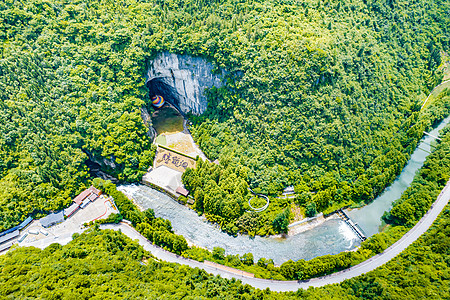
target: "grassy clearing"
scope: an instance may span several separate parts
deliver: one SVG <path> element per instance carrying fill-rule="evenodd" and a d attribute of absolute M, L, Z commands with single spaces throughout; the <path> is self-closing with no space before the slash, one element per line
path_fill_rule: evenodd
<path fill-rule="evenodd" d="M 255 208 L 260 208 L 264 206 L 267 202 L 267 200 L 263 198 L 255 196 L 254 197 L 250 199 L 250 204 Z"/>
<path fill-rule="evenodd" d="M 155 143 L 156 142 L 158 144 L 166 146 L 166 137 L 164 135 L 161 135 L 157 136 Z"/>

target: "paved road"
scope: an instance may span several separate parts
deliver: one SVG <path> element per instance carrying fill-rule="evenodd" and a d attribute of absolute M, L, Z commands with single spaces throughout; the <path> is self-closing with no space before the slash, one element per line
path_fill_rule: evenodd
<path fill-rule="evenodd" d="M 273 291 L 295 291 L 300 288 L 305 289 L 309 287 L 320 287 L 328 284 L 339 283 L 343 281 L 360 275 L 376 269 L 395 257 L 416 240 L 429 228 L 447 204 L 450 198 L 450 179 L 449 181 L 436 200 L 430 209 L 419 222 L 398 241 L 383 252 L 358 265 L 342 271 L 325 276 L 305 281 L 280 281 L 246 277 L 234 272 L 218 268 L 193 260 L 184 258 L 172 253 L 152 244 L 133 228 L 125 223 L 101 225 L 101 229 L 108 229 L 119 230 L 126 235 L 135 240 L 147 250 L 160 260 L 182 264 L 203 269 L 209 273 L 220 276 L 224 278 L 236 278 L 247 284 L 260 289 L 270 288 Z M 35 246 L 40 248 L 44 248 L 50 244 L 56 242 L 63 244 L 67 244 L 71 239 L 68 233 L 63 236 L 50 238 L 40 240 L 33 243 L 29 243 L 25 246 Z M 82 230 L 77 230 L 77 232 L 82 232 Z"/>
<path fill-rule="evenodd" d="M 445 84 L 450 82 L 450 78 L 449 80 L 446 80 L 442 82 L 433 88 L 433 89 L 430 93 L 421 107 L 421 109 L 423 109 L 428 100 L 435 90 Z"/>

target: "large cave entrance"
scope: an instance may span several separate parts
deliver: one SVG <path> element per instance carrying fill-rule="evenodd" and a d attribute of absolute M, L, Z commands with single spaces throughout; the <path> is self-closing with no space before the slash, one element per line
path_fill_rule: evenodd
<path fill-rule="evenodd" d="M 165 101 L 169 103 L 173 106 L 185 117 L 185 115 L 180 108 L 180 97 L 183 97 L 176 91 L 177 90 L 166 82 L 170 78 L 162 77 L 157 77 L 152 79 L 147 82 L 147 86 L 149 90 L 149 94 L 150 98 L 154 96 L 159 95 L 163 97 Z"/>

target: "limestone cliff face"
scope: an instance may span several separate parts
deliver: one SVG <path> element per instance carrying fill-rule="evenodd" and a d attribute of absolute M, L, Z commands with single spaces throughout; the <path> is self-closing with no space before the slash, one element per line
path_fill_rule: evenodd
<path fill-rule="evenodd" d="M 204 93 L 206 88 L 217 87 L 222 86 L 221 76 L 212 73 L 213 65 L 202 58 L 168 53 L 161 53 L 151 62 L 147 75 L 147 85 L 150 89 L 150 93 L 160 94 L 171 103 L 176 105 L 183 113 L 191 112 L 195 114 L 201 114 L 206 110 L 208 102 Z"/>
<path fill-rule="evenodd" d="M 141 107 L 141 115 L 142 119 L 148 130 L 147 133 L 147 135 L 150 139 L 152 141 L 154 140 L 157 134 L 156 135 L 156 131 L 152 125 L 152 120 L 150 115 L 146 107 Z"/>

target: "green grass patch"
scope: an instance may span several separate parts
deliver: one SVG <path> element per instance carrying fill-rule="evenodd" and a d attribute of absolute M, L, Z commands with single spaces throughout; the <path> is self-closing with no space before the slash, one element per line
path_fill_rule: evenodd
<path fill-rule="evenodd" d="M 260 208 L 262 208 L 267 202 L 267 200 L 263 198 L 256 196 L 252 198 L 251 197 L 250 202 L 251 206 L 257 209 Z"/>
<path fill-rule="evenodd" d="M 158 135 L 160 136 L 157 136 L 156 141 L 157 144 L 162 145 L 166 145 L 167 141 L 166 143 L 166 136 L 162 135 Z"/>

